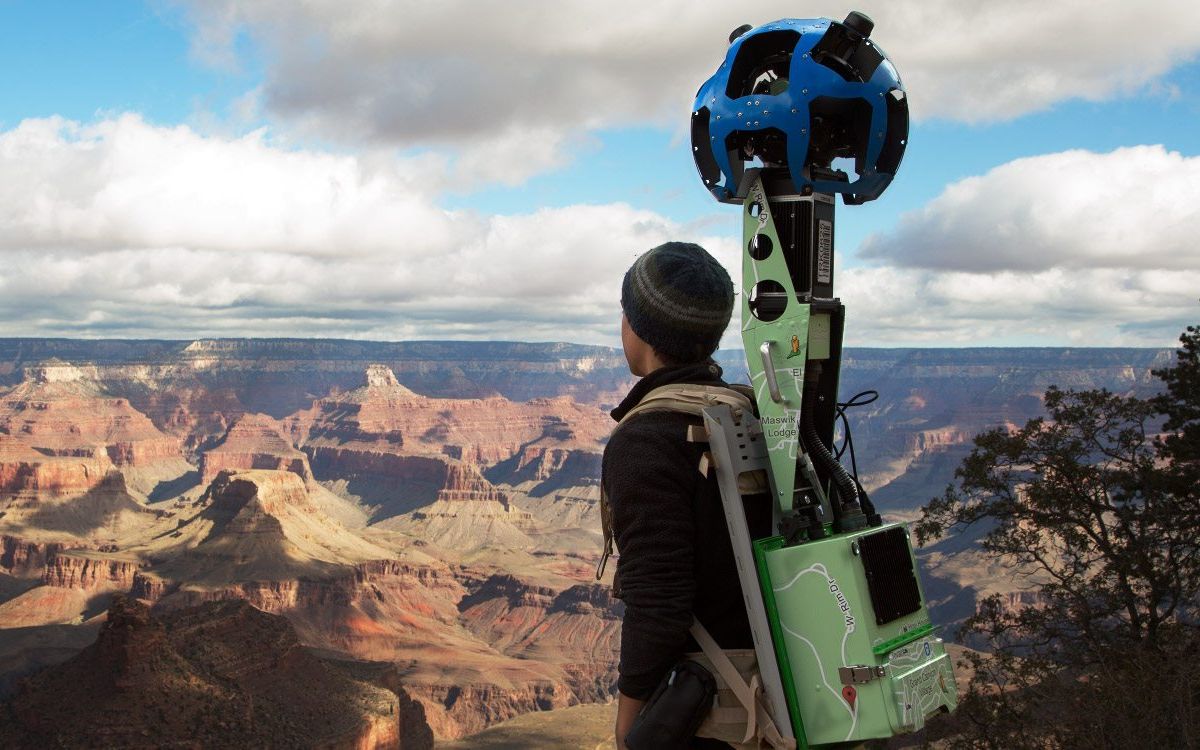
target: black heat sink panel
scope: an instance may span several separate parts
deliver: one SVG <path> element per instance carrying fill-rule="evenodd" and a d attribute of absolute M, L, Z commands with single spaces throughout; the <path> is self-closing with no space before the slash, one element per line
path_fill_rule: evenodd
<path fill-rule="evenodd" d="M 877 624 L 882 625 L 919 610 L 922 606 L 920 591 L 909 548 L 907 532 L 902 526 L 859 538 L 859 545 L 871 600 L 876 616 Z"/>

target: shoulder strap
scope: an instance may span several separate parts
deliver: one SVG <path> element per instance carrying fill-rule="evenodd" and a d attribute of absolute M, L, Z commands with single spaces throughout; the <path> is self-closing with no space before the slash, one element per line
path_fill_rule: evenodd
<path fill-rule="evenodd" d="M 625 414 L 618 424 L 619 427 L 636 415 L 650 411 L 672 411 L 699 416 L 705 408 L 722 404 L 728 405 L 737 412 L 753 408 L 753 401 L 746 395 L 733 387 L 683 384 L 672 384 L 657 388 L 649 392 L 635 407 Z"/>
<path fill-rule="evenodd" d="M 654 389 L 645 395 L 640 402 L 625 414 L 614 429 L 613 434 L 623 425 L 635 416 L 652 411 L 668 411 L 700 416 L 705 408 L 722 404 L 730 406 L 738 414 L 753 410 L 753 399 L 743 391 L 734 387 L 681 384 L 671 384 Z M 601 487 L 601 517 L 604 540 L 603 553 L 596 572 L 597 581 L 602 577 L 607 561 L 614 551 L 611 508 L 602 482 Z M 740 386 L 748 391 L 750 386 Z"/>

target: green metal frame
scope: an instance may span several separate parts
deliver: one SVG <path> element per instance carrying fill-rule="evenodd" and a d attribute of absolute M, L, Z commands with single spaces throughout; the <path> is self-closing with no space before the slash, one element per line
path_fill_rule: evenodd
<path fill-rule="evenodd" d="M 789 716 L 799 749 L 888 737 L 920 728 L 931 711 L 955 708 L 956 696 L 951 661 L 925 610 L 923 589 L 919 610 L 881 624 L 877 621 L 856 539 L 901 526 L 889 524 L 834 536 L 827 526 L 825 538 L 789 546 L 778 536 L 754 541 L 752 553 Z M 815 405 L 802 403 L 805 371 L 809 360 L 833 357 L 829 315 L 812 315 L 812 306 L 798 300 L 763 185 L 756 177 L 743 204 L 743 272 L 741 312 L 742 336 L 760 417 L 777 517 L 792 510 L 792 489 L 797 487 L 798 460 L 804 452 L 799 432 L 801 410 Z M 779 284 L 787 302 L 780 317 L 767 321 L 757 318 L 749 303 L 757 285 L 766 280 Z M 847 678 L 838 670 L 857 667 Z M 770 253 L 757 252 L 766 242 L 770 244 Z M 914 572 L 917 563 L 908 549 Z"/>

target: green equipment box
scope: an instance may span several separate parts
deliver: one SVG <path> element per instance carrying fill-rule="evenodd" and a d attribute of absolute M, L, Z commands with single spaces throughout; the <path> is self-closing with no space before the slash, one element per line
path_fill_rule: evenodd
<path fill-rule="evenodd" d="M 951 660 L 929 619 L 905 525 L 893 523 L 785 548 L 781 536 L 755 542 L 756 561 L 791 719 L 799 747 L 883 738 L 920 729 L 931 714 L 954 709 L 957 699 Z"/>

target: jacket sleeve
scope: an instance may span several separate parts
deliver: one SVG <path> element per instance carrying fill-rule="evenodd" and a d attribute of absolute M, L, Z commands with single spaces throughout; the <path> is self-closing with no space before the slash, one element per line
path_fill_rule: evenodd
<path fill-rule="evenodd" d="M 622 626 L 618 689 L 634 699 L 647 699 L 671 666 L 678 661 L 684 651 L 693 615 L 695 534 L 692 501 L 699 475 L 683 439 L 687 423 L 682 419 L 667 419 L 679 423 L 678 438 L 672 439 L 673 430 L 664 431 L 661 419 L 630 420 L 612 437 L 605 456 L 606 487 L 613 516 L 613 530 L 619 554 L 617 572 L 625 613 Z"/>

